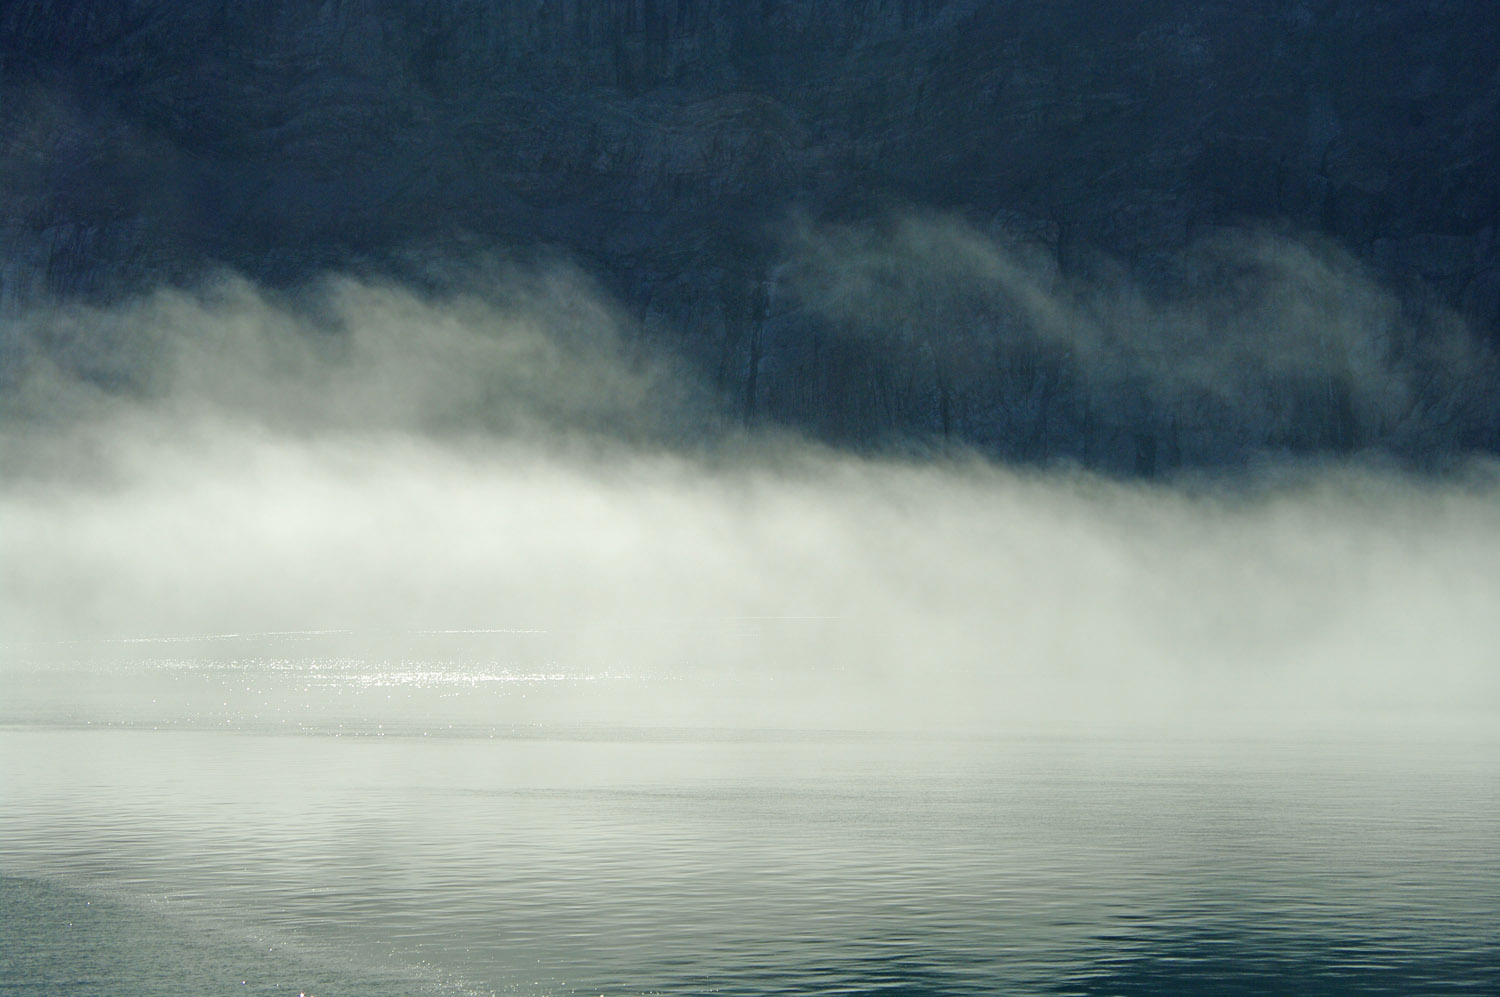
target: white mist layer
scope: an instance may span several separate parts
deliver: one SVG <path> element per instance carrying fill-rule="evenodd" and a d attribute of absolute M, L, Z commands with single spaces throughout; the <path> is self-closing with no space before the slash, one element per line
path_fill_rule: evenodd
<path fill-rule="evenodd" d="M 985 716 L 1031 722 L 1256 714 L 1273 723 L 1280 714 L 1492 708 L 1499 704 L 1493 651 L 1500 643 L 1500 537 L 1493 484 L 1445 491 L 1346 473 L 1234 502 L 1080 478 L 1021 476 L 990 468 L 917 467 L 830 458 L 792 470 L 711 471 L 681 458 L 619 458 L 597 468 L 521 450 L 460 450 L 405 438 L 301 441 L 224 434 L 207 451 L 140 447 L 124 486 L 5 495 L 3 512 L 4 612 L 10 641 L 336 629 L 367 633 L 460 629 L 538 629 L 561 635 L 562 665 L 638 677 L 709 677 L 731 668 L 781 679 L 790 695 L 823 695 L 839 721 L 980 723 Z M 730 619 L 813 617 L 821 622 L 726 648 L 707 631 Z M 710 721 L 727 705 L 711 699 L 684 707 Z"/>
<path fill-rule="evenodd" d="M 739 443 L 740 458 L 694 456 L 622 443 L 560 444 L 574 412 L 586 410 L 591 426 L 633 413 L 652 424 L 651 367 L 625 365 L 608 336 L 564 347 L 536 333 L 535 302 L 520 327 L 482 302 L 451 308 L 392 292 L 341 288 L 343 323 L 362 331 L 331 358 L 303 351 L 287 317 L 254 297 L 143 308 L 149 322 L 251 328 L 219 364 L 200 344 L 178 353 L 178 379 L 139 404 L 108 400 L 67 384 L 51 408 L 35 408 L 41 375 L 27 383 L 33 408 L 8 426 L 7 458 L 17 468 L 0 493 L 0 598 L 11 684 L 22 682 L 16 663 L 62 641 L 87 667 L 90 641 L 335 629 L 378 659 L 382 641 L 427 631 L 535 631 L 548 634 L 547 667 L 564 674 L 628 679 L 588 704 L 588 720 L 1005 730 L 1137 723 L 1164 730 L 1366 721 L 1490 722 L 1500 710 L 1500 485 L 1492 467 L 1438 483 L 1360 468 L 1300 472 L 1249 488 L 1121 484 L 1074 472 L 1016 472 L 978 463 L 921 464 L 855 459 L 792 443 Z M 503 388 L 506 434 L 434 431 L 431 423 L 484 426 L 464 413 Z M 501 676 L 495 662 L 402 663 L 403 674 Z M 374 334 L 417 324 L 424 336 Z M 562 693 L 548 719 L 568 716 Z"/>

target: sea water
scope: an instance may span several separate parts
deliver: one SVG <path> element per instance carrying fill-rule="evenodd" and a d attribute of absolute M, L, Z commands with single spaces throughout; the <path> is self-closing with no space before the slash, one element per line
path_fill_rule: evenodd
<path fill-rule="evenodd" d="M 566 709 L 515 711 L 522 700 L 584 701 L 549 690 L 569 683 L 536 669 L 453 675 L 436 665 L 162 659 L 143 665 L 41 669 L 16 679 L 0 712 L 0 992 L 25 995 L 248 994 L 1017 994 L 1500 993 L 1500 750 L 1484 731 L 1344 731 L 1334 736 L 1158 731 L 856 730 L 606 720 L 607 681 L 571 722 Z"/>

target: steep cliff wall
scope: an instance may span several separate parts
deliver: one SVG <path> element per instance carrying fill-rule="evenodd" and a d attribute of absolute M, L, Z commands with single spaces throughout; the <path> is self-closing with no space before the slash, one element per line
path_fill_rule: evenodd
<path fill-rule="evenodd" d="M 407 274 L 483 249 L 560 251 L 590 271 L 709 376 L 744 419 L 779 419 L 844 442 L 943 437 L 1016 458 L 1070 458 L 1131 471 L 1224 460 L 1263 447 L 1308 451 L 1375 446 L 1410 454 L 1500 447 L 1491 355 L 1500 331 L 1500 7 L 1462 0 L 1276 0 L 1270 3 L 923 0 L 638 0 L 225 2 L 30 0 L 0 11 L 0 307 L 13 316 L 39 299 L 108 299 L 224 266 L 276 285 L 335 269 Z M 1257 298 L 1308 294 L 1306 274 L 1264 264 L 1266 230 L 1288 237 L 1279 259 L 1311 253 L 1327 286 L 1396 311 L 1369 336 L 1403 401 L 1372 403 L 1326 362 L 1300 370 L 1268 362 L 1255 329 L 1233 333 L 1255 359 L 1229 401 L 1159 376 L 1163 325 L 1201 347 L 1226 308 L 1255 312 L 1244 288 L 1222 292 L 1228 242 L 1250 255 L 1233 264 L 1284 283 Z M 974 277 L 974 252 L 1023 268 L 1025 284 L 1099 327 L 1090 361 L 1015 302 L 1019 278 Z M 881 271 L 937 274 L 856 314 L 815 295 Z M 1260 308 L 1271 327 L 1324 322 L 1320 313 Z M 1456 349 L 1465 361 L 1445 367 L 1431 356 Z M 861 254 L 831 262 L 829 245 Z M 887 239 L 874 264 L 867 240 Z"/>

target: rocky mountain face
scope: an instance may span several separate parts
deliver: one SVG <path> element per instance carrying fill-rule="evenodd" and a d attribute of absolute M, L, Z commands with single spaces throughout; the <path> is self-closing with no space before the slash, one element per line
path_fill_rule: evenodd
<path fill-rule="evenodd" d="M 1500 448 L 1500 6 L 1480 0 L 1139 0 L 566 0 L 14 0 L 0 8 L 0 314 L 13 317 L 46 300 L 108 301 L 226 267 L 276 287 L 335 270 L 424 280 L 436 261 L 487 251 L 564 256 L 598 278 L 651 338 L 698 368 L 739 420 L 782 423 L 842 445 L 927 447 L 945 440 L 1013 460 L 1068 461 L 1134 474 L 1237 461 L 1253 453 L 1381 450 L 1424 461 Z"/>

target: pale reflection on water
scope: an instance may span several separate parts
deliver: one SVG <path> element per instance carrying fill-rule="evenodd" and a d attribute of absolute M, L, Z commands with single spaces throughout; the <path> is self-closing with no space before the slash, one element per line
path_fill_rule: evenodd
<path fill-rule="evenodd" d="M 0 988 L 19 994 L 288 993 L 762 994 L 767 993 L 991 994 L 1500 992 L 1500 755 L 1484 740 L 953 737 L 818 731 L 445 723 L 434 713 L 400 723 L 394 714 L 341 735 L 336 718 L 287 729 L 275 718 L 227 729 L 213 716 L 169 727 L 119 719 L 115 726 L 34 712 L 0 727 L 0 871 L 6 940 L 0 948 Z"/>

